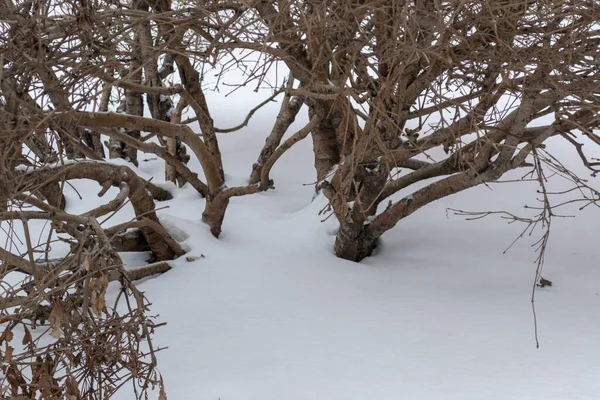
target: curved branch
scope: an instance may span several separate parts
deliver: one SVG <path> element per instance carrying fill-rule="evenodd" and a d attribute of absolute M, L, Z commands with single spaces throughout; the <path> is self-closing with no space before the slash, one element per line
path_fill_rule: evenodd
<path fill-rule="evenodd" d="M 222 158 L 215 132 L 214 126 L 214 122 L 211 116 L 201 84 L 199 73 L 195 69 L 187 57 L 180 54 L 176 54 L 174 59 L 178 66 L 180 78 L 185 88 L 180 94 L 181 98 L 185 100 L 192 108 L 199 119 L 199 123 L 206 148 L 218 170 L 219 176 L 223 179 L 224 175 L 222 162 Z"/>
<path fill-rule="evenodd" d="M 455 155 L 461 154 L 457 152 L 451 157 L 443 161 L 433 164 L 427 165 L 399 178 L 387 183 L 384 187 L 379 198 L 380 202 L 381 201 L 395 193 L 419 181 L 445 175 L 456 172 L 459 166 L 457 160 L 458 162 L 459 157 Z"/>
<path fill-rule="evenodd" d="M 173 268 L 167 263 L 163 262 L 147 265 L 143 267 L 124 271 L 125 272 L 115 271 L 108 276 L 108 280 L 111 281 L 119 280 L 121 278 L 121 274 L 124 273 L 127 278 L 131 281 L 139 280 L 155 275 L 165 273 Z"/>
<path fill-rule="evenodd" d="M 269 175 L 271 169 L 277 160 L 290 148 L 296 143 L 305 138 L 312 131 L 316 128 L 323 118 L 322 113 L 317 113 L 311 119 L 309 123 L 295 133 L 276 149 L 276 150 L 268 159 L 262 169 L 261 174 L 261 187 L 266 188 L 271 185 Z"/>
<path fill-rule="evenodd" d="M 121 182 L 119 185 L 120 190 L 116 197 L 108 203 L 100 206 L 81 215 L 85 217 L 89 217 L 92 216 L 96 218 L 107 214 L 116 210 L 123 205 L 123 204 L 129 196 L 130 192 L 129 187 L 126 182 Z M 100 196 L 103 194 L 102 192 L 97 195 Z"/>
<path fill-rule="evenodd" d="M 33 265 L 25 259 L 10 252 L 5 250 L 0 247 L 0 259 L 3 263 L 2 266 L 4 270 L 8 269 L 13 268 L 20 272 L 28 274 L 32 276 L 39 276 L 39 271 L 36 265 L 34 263 Z M 1 219 L 9 219 L 7 218 L 0 218 Z"/>
<path fill-rule="evenodd" d="M 139 217 L 143 216 L 159 224 L 158 218 L 155 211 L 154 201 L 146 189 L 144 181 L 128 167 L 93 161 L 79 161 L 73 164 L 63 165 L 56 167 L 47 167 L 28 173 L 37 180 L 46 184 L 62 180 L 81 179 L 93 179 L 102 185 L 109 182 L 116 186 L 124 182 L 130 187 L 129 198 L 134 209 L 135 215 Z M 176 255 L 160 234 L 146 226 L 142 231 L 155 256 L 160 260 L 171 259 Z"/>
<path fill-rule="evenodd" d="M 234 132 L 242 128 L 247 126 L 250 120 L 255 113 L 257 111 L 264 106 L 272 101 L 280 94 L 285 90 L 283 89 L 279 89 L 273 93 L 270 97 L 265 100 L 249 111 L 246 117 L 243 122 L 236 126 L 231 128 L 222 129 L 214 127 L 215 132 L 220 133 L 229 133 Z"/>
<path fill-rule="evenodd" d="M 369 236 L 377 238 L 393 227 L 402 219 L 408 216 L 424 206 L 436 200 L 478 185 L 482 183 L 495 181 L 508 171 L 521 166 L 525 163 L 526 158 L 534 148 L 538 146 L 549 137 L 553 136 L 559 128 L 559 122 L 550 126 L 542 133 L 522 149 L 511 159 L 501 164 L 493 164 L 479 173 L 475 171 L 470 170 L 447 177 L 416 191 L 409 196 L 402 199 L 374 218 L 372 222 L 365 228 Z"/>
<path fill-rule="evenodd" d="M 74 111 L 70 111 L 63 113 L 58 113 L 52 118 L 65 123 L 79 125 L 93 128 L 104 127 L 108 127 L 123 128 L 131 130 L 139 130 L 151 132 L 170 137 L 180 137 L 192 150 L 198 158 L 206 175 L 209 191 L 212 194 L 217 192 L 224 182 L 220 172 L 219 167 L 216 161 L 212 156 L 207 146 L 198 135 L 193 132 L 189 127 L 181 125 L 176 125 L 166 122 L 143 117 L 123 114 Z"/>
<path fill-rule="evenodd" d="M 141 151 L 154 154 L 164 160 L 166 164 L 173 168 L 183 177 L 204 197 L 208 194 L 208 188 L 205 183 L 201 181 L 195 173 L 194 173 L 174 155 L 169 152 L 168 149 L 151 142 L 146 143 L 131 136 L 114 129 L 103 128 L 105 129 L 101 129 L 102 134 L 119 140 Z"/>

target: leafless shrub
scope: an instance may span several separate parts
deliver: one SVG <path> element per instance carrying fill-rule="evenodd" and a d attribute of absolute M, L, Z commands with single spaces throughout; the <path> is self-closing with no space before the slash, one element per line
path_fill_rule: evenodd
<path fill-rule="evenodd" d="M 16 254 L 8 249 L 22 247 L 15 244 L 0 248 L 2 283 L 2 296 L 0 300 L 0 322 L 3 331 L 0 337 L 0 352 L 2 376 L 0 380 L 0 396 L 5 397 L 91 399 L 108 398 L 128 381 L 132 381 L 137 398 L 143 398 L 147 391 L 162 386 L 161 378 L 155 369 L 156 360 L 151 339 L 155 326 L 152 318 L 147 316 L 149 303 L 132 282 L 131 273 L 124 271 L 121 259 L 104 230 L 93 215 L 71 215 L 28 194 L 20 192 L 11 200 L 3 199 L 7 206 L 0 214 L 1 227 L 8 232 L 11 240 L 25 239 L 25 250 Z M 48 241 L 35 244 L 35 235 L 29 228 L 30 221 L 47 220 L 52 226 L 50 230 L 68 235 L 71 251 L 60 259 L 48 258 L 53 234 L 48 235 Z M 116 293 L 109 293 L 109 282 L 119 283 Z M 21 224 L 23 235 L 18 234 L 17 224 Z M 137 270 L 136 277 L 143 277 Z"/>
<path fill-rule="evenodd" d="M 539 216 L 526 223 L 549 226 L 554 215 L 545 181 L 548 168 L 571 178 L 575 189 L 585 191 L 584 201 L 595 204 L 599 195 L 543 148 L 548 139 L 556 136 L 575 148 L 585 166 L 594 174 L 600 165 L 583 151 L 582 138 L 600 145 L 599 83 L 600 6 L 591 0 L 550 1 L 422 0 L 267 1 L 259 0 L 80 2 L 70 0 L 0 2 L 0 220 L 22 225 L 25 251 L 15 253 L 2 248 L 3 275 L 24 274 L 20 284 L 7 287 L 3 307 L 6 393 L 51 396 L 75 384 L 80 392 L 106 390 L 122 360 L 120 342 L 135 338 L 149 339 L 150 324 L 144 314 L 146 305 L 122 268 L 118 250 L 149 248 L 158 262 L 183 255 L 181 247 L 170 237 L 156 216 L 156 202 L 170 198 L 170 193 L 137 176 L 134 169 L 104 161 L 104 157 L 122 158 L 138 166 L 138 152 L 152 153 L 164 160 L 166 177 L 179 185 L 189 184 L 206 199 L 203 219 L 218 237 L 230 198 L 273 189 L 270 173 L 278 159 L 298 141 L 312 137 L 318 191 L 329 199 L 328 212 L 340 222 L 334 253 L 355 262 L 372 254 L 380 236 L 423 206 L 454 193 L 500 179 L 509 170 L 531 166 L 543 197 Z M 279 112 L 244 186 L 227 187 L 218 135 L 242 130 L 261 106 L 281 100 Z M 243 71 L 245 79 L 239 86 L 270 87 L 270 93 L 234 127 L 216 127 L 205 92 L 204 72 L 212 71 L 219 81 L 231 70 Z M 82 215 L 67 214 L 63 188 L 73 179 L 92 179 L 102 185 L 101 196 L 111 187 L 120 188 L 117 197 Z M 27 230 L 30 219 L 46 219 L 54 231 L 68 238 L 72 250 L 57 262 L 49 260 L 48 240 L 39 251 Z M 55 331 L 59 320 L 63 333 L 51 344 L 24 342 L 24 352 L 10 350 L 15 330 L 40 323 L 41 314 Z M 153 371 L 152 351 L 130 346 L 126 350 L 132 379 L 143 377 L 142 391 L 159 381 Z M 135 220 L 129 224 L 110 227 L 99 226 L 98 218 L 118 210 L 129 201 L 135 210 Z M 117 300 L 128 304 L 124 311 L 103 305 L 107 280 L 122 284 Z M 72 357 L 66 349 L 78 349 L 90 357 L 74 375 L 65 362 Z M 294 133 L 287 133 L 301 110 L 307 110 L 308 122 Z M 285 78 L 268 82 L 268 70 L 285 66 Z M 96 346 L 108 346 L 107 358 L 95 358 Z M 196 156 L 203 171 L 192 171 L 187 161 Z M 148 273 L 165 271 L 165 263 L 148 267 Z M 109 333 L 118 319 L 120 334 Z M 33 365 L 23 360 L 39 357 Z M 199 133 L 190 128 L 197 121 Z M 542 251 L 548 236 L 540 242 Z"/>
<path fill-rule="evenodd" d="M 276 60 L 285 63 L 298 83 L 286 91 L 304 101 L 313 117 L 319 109 L 325 110 L 324 117 L 317 117 L 311 130 L 319 188 L 329 198 L 331 210 L 341 224 L 334 249 L 338 256 L 357 261 L 371 254 L 380 236 L 415 211 L 436 200 L 483 183 L 495 181 L 512 169 L 527 167 L 548 138 L 561 137 L 577 149 L 585 166 L 595 173 L 598 163 L 586 158 L 579 139 L 586 138 L 599 145 L 598 63 L 600 6 L 587 0 L 538 2 L 494 1 L 354 1 L 252 2 L 214 2 L 229 11 L 228 28 L 209 48 L 213 54 L 244 50 L 262 54 L 265 65 Z M 435 181 L 416 191 L 410 186 L 434 177 Z M 276 130 L 268 140 L 279 141 Z M 401 191 L 409 194 L 399 199 L 396 195 Z M 260 80 L 261 76 L 254 74 L 250 79 Z"/>

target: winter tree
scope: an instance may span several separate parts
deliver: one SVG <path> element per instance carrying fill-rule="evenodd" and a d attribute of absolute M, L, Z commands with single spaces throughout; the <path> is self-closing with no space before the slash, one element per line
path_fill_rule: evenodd
<path fill-rule="evenodd" d="M 330 200 L 326 211 L 339 222 L 334 251 L 340 257 L 357 262 L 371 255 L 380 237 L 412 213 L 441 198 L 500 178 L 509 171 L 520 168 L 540 182 L 543 194 L 547 167 L 569 178 L 590 203 L 600 195 L 567 169 L 544 146 L 548 138 L 560 138 L 565 146 L 574 146 L 590 173 L 597 173 L 600 163 L 586 155 L 582 143 L 599 144 L 600 5 L 594 0 L 551 1 L 481 0 L 413 0 L 275 1 L 256 0 L 170 1 L 6 0 L 0 4 L 0 220 L 25 232 L 22 246 L 0 248 L 3 276 L 19 272 L 21 281 L 3 293 L 1 319 L 8 327 L 0 341 L 10 341 L 10 329 L 50 322 L 56 337 L 67 341 L 114 375 L 121 355 L 93 358 L 93 348 L 84 346 L 84 332 L 97 332 L 98 341 L 111 325 L 97 327 L 89 311 L 128 321 L 123 335 L 150 337 L 151 328 L 145 316 L 146 302 L 132 280 L 170 268 L 165 262 L 185 253 L 158 220 L 156 208 L 173 194 L 136 174 L 139 152 L 154 154 L 164 161 L 166 179 L 180 186 L 190 185 L 206 200 L 203 219 L 214 236 L 219 237 L 230 198 L 275 189 L 270 173 L 284 153 L 300 140 L 312 139 L 316 177 L 315 193 Z M 80 374 L 54 373 L 56 364 L 71 362 L 66 351 L 36 346 L 7 362 L 3 393 L 50 398 L 62 393 L 92 395 L 102 380 L 83 366 Z M 206 93 L 205 74 L 224 75 L 233 70 L 244 73 L 244 85 L 267 86 L 265 75 L 273 67 L 285 72 L 237 127 L 215 127 Z M 274 100 L 281 105 L 253 165 L 248 165 L 248 184 L 233 187 L 227 183 L 218 136 L 242 132 L 258 109 Z M 66 212 L 63 188 L 76 178 L 97 181 L 103 196 L 112 186 L 119 189 L 115 198 L 78 216 Z M 72 251 L 59 259 L 48 259 L 49 242 L 34 244 L 27 225 L 30 220 L 48 220 L 53 232 L 69 243 Z M 150 249 L 154 263 L 134 276 L 123 270 L 119 252 Z M 104 293 L 109 281 L 120 281 L 124 296 L 134 300 L 124 315 L 105 304 Z M 153 348 L 130 348 L 129 359 L 145 360 L 146 388 L 161 381 L 154 371 Z M 99 221 L 130 202 L 137 216 L 133 222 L 113 225 Z M 53 351 L 60 355 L 43 365 L 46 372 L 26 371 L 30 357 L 45 357 Z M 299 113 L 306 113 L 308 122 L 297 131 L 289 132 Z M 552 207 L 545 194 L 540 220 L 551 218 Z M 201 171 L 189 166 L 192 156 L 199 161 Z"/>

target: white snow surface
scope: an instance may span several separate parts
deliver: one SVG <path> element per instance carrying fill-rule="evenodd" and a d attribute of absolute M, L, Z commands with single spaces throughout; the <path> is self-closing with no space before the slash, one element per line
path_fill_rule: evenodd
<path fill-rule="evenodd" d="M 277 209 L 278 202 L 293 202 L 291 195 L 269 193 L 254 204 L 241 200 L 231 205 L 221 240 L 213 239 L 199 220 L 201 208 L 183 207 L 169 219 L 190 236 L 184 243 L 192 248 L 190 256 L 206 255 L 194 262 L 178 261 L 174 270 L 142 284 L 156 311 L 168 325 L 157 332 L 156 343 L 170 347 L 159 355 L 159 364 L 171 398 L 180 399 L 473 399 L 594 399 L 600 392 L 598 377 L 600 282 L 591 239 L 571 225 L 555 236 L 543 274 L 555 284 L 550 288 L 538 289 L 536 305 L 541 347 L 536 350 L 530 298 L 535 267 L 531 250 L 522 244 L 506 255 L 501 252 L 516 233 L 502 225 L 446 220 L 440 206 L 429 210 L 430 216 L 415 217 L 387 235 L 377 255 L 359 264 L 338 260 L 331 254 L 332 226 L 321 224 L 317 212 L 326 204 L 321 197 L 295 212 Z"/>
<path fill-rule="evenodd" d="M 485 185 L 440 201 L 421 210 L 385 234 L 375 255 L 358 264 L 338 259 L 331 253 L 337 222 L 319 213 L 327 203 L 320 195 L 312 202 L 314 179 L 310 144 L 307 140 L 291 150 L 274 168 L 275 191 L 233 199 L 227 212 L 221 238 L 214 239 L 200 220 L 203 203 L 189 187 L 177 192 L 170 208 L 161 212 L 161 219 L 193 256 L 206 256 L 190 263 L 180 258 L 172 271 L 140 284 L 153 303 L 152 311 L 169 324 L 156 332 L 155 344 L 169 347 L 157 357 L 170 399 L 243 400 L 483 399 L 492 400 L 533 399 L 596 399 L 600 393 L 600 279 L 593 230 L 597 226 L 598 210 L 592 207 L 577 213 L 577 219 L 555 219 L 543 274 L 554 286 L 536 290 L 536 308 L 540 348 L 536 348 L 531 300 L 536 267 L 534 250 L 530 247 L 542 232 L 519 241 L 507 254 L 502 253 L 524 227 L 509 224 L 497 217 L 468 222 L 445 211 L 449 207 L 471 210 L 508 210 L 524 214 L 523 204 L 534 204 L 536 183 Z M 262 143 L 262 136 L 243 135 L 241 143 L 229 136 L 223 145 L 229 184 L 243 181 Z M 568 159 L 573 154 L 559 149 Z"/>
<path fill-rule="evenodd" d="M 172 271 L 137 283 L 152 302 L 151 313 L 168 324 L 155 332 L 154 345 L 169 347 L 158 353 L 158 367 L 164 378 L 169 400 L 356 400 L 375 399 L 538 400 L 597 399 L 600 394 L 600 271 L 597 253 L 598 210 L 590 206 L 573 218 L 555 219 L 543 274 L 554 286 L 536 290 L 536 308 L 540 348 L 536 348 L 531 299 L 536 267 L 534 250 L 530 246 L 542 232 L 524 238 L 504 255 L 503 251 L 524 228 L 496 217 L 470 222 L 446 212 L 448 207 L 479 211 L 504 209 L 526 215 L 523 204 L 534 204 L 536 183 L 483 186 L 439 201 L 419 211 L 385 234 L 375 255 L 358 264 L 338 259 L 331 253 L 337 222 L 318 213 L 327 205 L 323 197 L 313 198 L 315 177 L 310 139 L 295 146 L 278 161 L 272 172 L 276 190 L 231 200 L 220 239 L 214 239 L 200 219 L 205 202 L 189 187 L 178 189 L 165 184 L 175 195 L 172 201 L 158 203 L 160 220 L 189 253 L 173 263 Z M 276 104 L 266 111 L 257 112 L 246 131 L 221 137 L 228 187 L 244 183 L 268 132 Z M 95 198 L 100 186 L 81 181 L 73 182 L 85 200 L 82 205 L 75 192 L 67 192 L 68 211 L 82 213 L 106 200 Z M 150 154 L 137 171 L 159 185 L 164 175 L 161 162 Z M 234 126 L 247 110 L 235 111 L 215 109 L 217 127 Z M 130 268 L 143 264 L 145 254 L 123 254 Z M 132 218 L 131 206 L 110 220 L 109 226 Z M 573 150 L 559 149 L 567 160 L 574 160 Z M 130 399 L 132 394 L 122 391 L 115 399 Z M 412 192 L 408 191 L 397 194 L 396 201 Z M 194 157 L 189 166 L 200 171 Z M 186 262 L 186 256 L 199 257 L 194 261 Z M 117 194 L 112 188 L 106 199 Z"/>

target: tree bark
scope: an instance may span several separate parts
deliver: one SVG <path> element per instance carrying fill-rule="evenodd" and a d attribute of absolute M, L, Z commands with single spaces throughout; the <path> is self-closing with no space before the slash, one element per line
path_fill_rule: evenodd
<path fill-rule="evenodd" d="M 221 195 L 217 195 L 216 197 L 211 200 L 207 200 L 204 212 L 203 211 L 202 218 L 203 222 L 209 225 L 212 235 L 217 238 L 219 237 L 222 230 L 222 225 L 227 207 L 229 203 L 229 197 L 225 197 Z"/>
<path fill-rule="evenodd" d="M 315 160 L 315 167 L 317 174 L 317 181 L 320 182 L 325 179 L 332 170 L 334 166 L 338 164 L 340 160 L 340 151 L 336 129 L 330 117 L 322 120 L 312 133 L 313 143 L 313 149 Z M 309 117 L 312 119 L 316 112 L 313 105 L 309 109 Z"/>
<path fill-rule="evenodd" d="M 264 165 L 275 152 L 287 130 L 294 121 L 304 101 L 297 97 L 292 97 L 286 92 L 284 97 L 277 117 L 271 132 L 267 138 L 256 162 L 253 167 L 250 177 L 250 183 L 252 184 L 260 182 L 262 170 Z M 286 86 L 286 90 L 292 90 L 294 83 L 294 79 L 292 74 L 290 74 Z"/>
<path fill-rule="evenodd" d="M 378 238 L 372 235 L 365 229 L 363 224 L 351 224 L 341 223 L 336 238 L 334 248 L 335 256 L 351 261 L 358 262 L 367 257 L 371 256 L 374 250 L 377 246 Z"/>
<path fill-rule="evenodd" d="M 261 178 L 261 173 L 264 165 L 275 152 L 287 130 L 294 121 L 303 103 L 299 98 L 288 99 L 286 95 L 283 101 L 281 108 L 271 132 L 267 138 L 265 144 L 262 149 L 256 162 L 253 166 L 250 178 L 250 183 L 252 184 L 260 182 Z"/>

